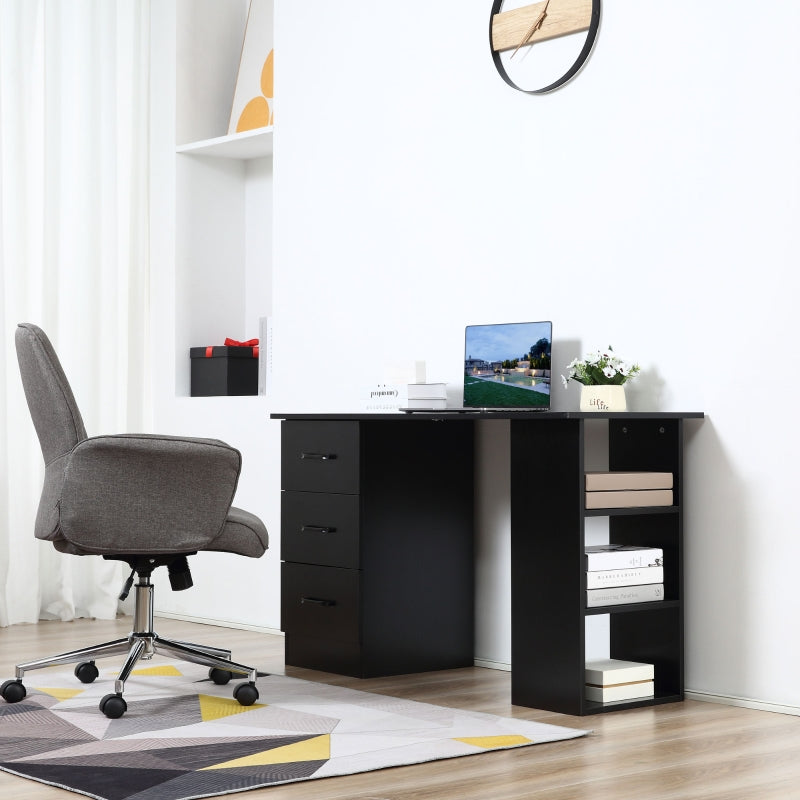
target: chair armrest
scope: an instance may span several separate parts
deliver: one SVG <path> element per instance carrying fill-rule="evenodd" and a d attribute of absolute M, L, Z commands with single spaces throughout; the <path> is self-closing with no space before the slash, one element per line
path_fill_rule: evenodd
<path fill-rule="evenodd" d="M 218 535 L 224 524 L 236 490 L 241 463 L 239 451 L 217 440 L 151 435 L 125 435 L 91 437 L 77 444 L 69 456 L 59 505 L 59 530 L 69 542 L 87 553 L 106 554 L 165 554 L 201 550 Z"/>

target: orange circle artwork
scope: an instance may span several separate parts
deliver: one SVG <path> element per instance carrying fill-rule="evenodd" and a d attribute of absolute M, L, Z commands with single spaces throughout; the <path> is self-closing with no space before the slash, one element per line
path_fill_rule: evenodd
<path fill-rule="evenodd" d="M 256 97 L 248 102 L 240 115 L 237 123 L 236 132 L 242 132 L 268 126 L 270 123 L 270 111 L 268 103 L 265 97 Z"/>
<path fill-rule="evenodd" d="M 236 128 L 236 132 L 242 132 L 268 126 L 274 124 L 274 116 L 271 112 L 269 103 L 266 98 L 272 99 L 274 94 L 274 50 L 270 50 L 262 68 L 260 83 L 262 95 L 251 99 L 244 108 L 239 117 Z"/>

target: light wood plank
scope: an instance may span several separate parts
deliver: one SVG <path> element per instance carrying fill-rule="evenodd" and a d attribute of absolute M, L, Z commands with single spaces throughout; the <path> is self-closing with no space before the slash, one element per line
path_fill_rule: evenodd
<path fill-rule="evenodd" d="M 545 0 L 534 4 L 496 14 L 492 21 L 492 46 L 495 51 L 515 50 L 525 38 L 528 31 L 548 5 L 546 13 L 541 25 L 526 43 L 530 45 L 569 34 L 588 30 L 591 20 L 592 0 L 550 0 L 549 4 Z"/>
<path fill-rule="evenodd" d="M 582 739 L 257 790 L 240 795 L 248 800 L 465 800 L 616 800 L 622 797 L 640 797 L 649 800 L 752 800 L 782 800 L 793 796 L 800 781 L 800 717 L 716 704 L 690 701 L 588 717 L 572 717 L 510 704 L 510 673 L 479 668 L 363 680 L 284 666 L 283 637 L 157 618 L 155 627 L 163 636 L 232 648 L 235 658 L 269 672 L 426 702 L 594 731 Z M 15 661 L 50 655 L 91 642 L 100 642 L 127 635 L 131 625 L 130 617 L 114 621 L 51 622 L 0 629 L 0 680 L 12 676 Z M 75 800 L 76 794 L 0 772 L 0 795 L 17 800 Z"/>

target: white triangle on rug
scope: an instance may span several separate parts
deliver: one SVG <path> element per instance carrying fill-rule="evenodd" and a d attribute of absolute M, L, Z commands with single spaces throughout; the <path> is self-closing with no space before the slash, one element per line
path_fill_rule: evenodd
<path fill-rule="evenodd" d="M 384 753 L 391 750 L 396 751 L 422 744 L 429 748 L 428 740 L 419 738 L 412 735 L 404 736 L 382 736 L 371 733 L 367 735 L 360 733 L 341 733 L 337 731 L 331 737 L 331 758 L 338 759 L 356 755 L 364 757 L 371 753 Z"/>
<path fill-rule="evenodd" d="M 53 709 L 53 713 L 83 731 L 99 740 L 104 738 L 112 721 L 101 713 L 98 708 L 95 712 L 88 711 L 84 713 L 74 712 L 62 713 L 63 704 L 57 709 Z"/>
<path fill-rule="evenodd" d="M 347 732 L 352 730 L 373 732 L 396 731 L 406 731 L 411 727 L 416 730 L 422 729 L 439 730 L 443 727 L 441 722 L 430 722 L 417 718 L 394 714 L 385 709 L 373 709 L 360 705 L 339 702 L 330 704 L 311 706 L 295 703 L 281 703 L 282 707 L 290 711 L 301 711 L 309 714 L 313 708 L 318 714 L 322 713 L 340 721 L 336 731 Z"/>

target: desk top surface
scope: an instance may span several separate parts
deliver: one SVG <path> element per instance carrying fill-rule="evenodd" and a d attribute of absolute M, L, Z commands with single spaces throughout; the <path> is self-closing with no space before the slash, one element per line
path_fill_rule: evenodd
<path fill-rule="evenodd" d="M 704 412 L 602 412 L 556 411 L 541 412 L 517 411 L 452 410 L 444 409 L 439 411 L 419 411 L 411 413 L 396 412 L 384 413 L 363 412 L 343 413 L 321 413 L 317 412 L 297 413 L 271 413 L 269 418 L 284 420 L 378 421 L 402 421 L 415 422 L 436 420 L 469 421 L 477 419 L 486 420 L 524 420 L 535 421 L 589 419 L 679 419 L 704 418 Z"/>

